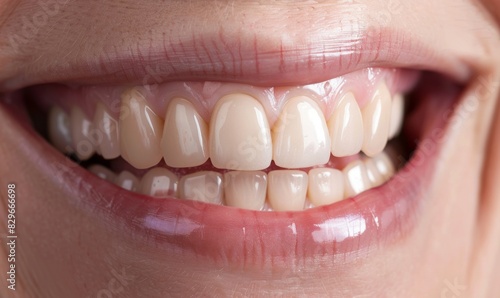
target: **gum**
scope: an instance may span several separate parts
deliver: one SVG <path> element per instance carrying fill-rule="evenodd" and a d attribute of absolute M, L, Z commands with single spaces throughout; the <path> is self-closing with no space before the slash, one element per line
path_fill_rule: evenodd
<path fill-rule="evenodd" d="M 162 84 L 135 87 L 141 90 L 153 111 L 163 118 L 169 103 L 174 97 L 182 97 L 190 100 L 207 123 L 209 122 L 211 113 L 218 99 L 230 93 L 245 93 L 251 95 L 261 102 L 267 114 L 271 127 L 277 119 L 286 100 L 296 96 L 305 95 L 310 97 L 316 101 L 327 119 L 331 116 L 338 100 L 347 92 L 352 92 L 361 108 L 365 106 L 378 85 L 384 80 L 392 94 L 408 92 L 418 80 L 419 72 L 401 69 L 367 68 L 319 83 L 300 86 L 261 87 L 241 84 L 220 82 L 170 82 Z M 29 97 L 35 100 L 42 110 L 47 110 L 54 105 L 58 105 L 68 113 L 73 105 L 78 105 L 91 120 L 93 117 L 96 104 L 100 100 L 118 120 L 120 110 L 121 94 L 132 86 L 89 86 L 73 87 L 61 85 L 42 85 L 32 87 L 27 90 Z"/>

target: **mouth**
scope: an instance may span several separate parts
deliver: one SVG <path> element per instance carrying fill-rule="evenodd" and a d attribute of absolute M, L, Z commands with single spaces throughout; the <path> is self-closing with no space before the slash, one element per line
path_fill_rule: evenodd
<path fill-rule="evenodd" d="M 257 60 L 241 65 L 241 71 L 223 71 L 213 67 L 211 72 L 188 69 L 152 74 L 137 71 L 144 62 L 131 64 L 135 75 L 124 84 L 124 76 L 101 76 L 101 84 L 88 85 L 97 81 L 92 75 L 71 77 L 66 70 L 61 70 L 56 78 L 32 80 L 30 84 L 13 80 L 1 86 L 12 90 L 5 94 L 1 109 L 6 117 L 13 118 L 25 145 L 19 148 L 84 212 L 94 213 L 97 219 L 130 232 L 147 244 L 174 252 L 190 253 L 224 265 L 251 266 L 258 264 L 293 264 L 298 260 L 333 257 L 334 262 L 346 262 L 365 256 L 385 243 L 401 242 L 418 224 L 427 189 L 431 186 L 448 122 L 443 116 L 458 104 L 470 78 L 469 69 L 457 59 L 433 56 L 434 61 L 417 58 L 415 51 L 395 47 L 386 52 L 378 47 L 379 59 L 361 55 L 372 50 L 354 51 L 346 55 L 359 62 L 332 71 L 346 56 L 324 56 L 323 70 L 305 66 L 318 57 L 300 52 L 294 59 L 295 72 L 277 55 L 267 59 L 286 66 L 262 68 L 252 76 L 243 70 L 254 69 Z M 106 65 L 108 70 L 130 61 L 120 56 Z M 361 48 L 366 49 L 375 43 L 373 35 L 363 40 Z M 377 44 L 383 44 L 388 39 L 381 33 Z M 405 52 L 397 59 L 387 60 L 399 51 Z"/>

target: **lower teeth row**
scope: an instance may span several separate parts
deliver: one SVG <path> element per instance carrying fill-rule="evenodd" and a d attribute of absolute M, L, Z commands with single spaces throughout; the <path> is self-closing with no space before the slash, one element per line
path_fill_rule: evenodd
<path fill-rule="evenodd" d="M 267 173 L 260 171 L 230 171 L 223 174 L 215 171 L 202 171 L 183 176 L 179 179 L 177 175 L 165 168 L 157 167 L 151 169 L 140 179 L 128 171 L 123 171 L 117 175 L 109 169 L 100 165 L 91 165 L 89 170 L 98 176 L 128 190 L 157 198 L 174 197 L 182 199 L 198 201 L 253 210 L 298 211 L 312 207 L 331 204 L 346 198 L 351 197 L 382 184 L 389 180 L 395 174 L 395 165 L 386 152 L 382 152 L 377 156 L 351 162 L 342 170 L 324 167 L 313 168 L 306 172 L 299 170 L 274 170 Z"/>

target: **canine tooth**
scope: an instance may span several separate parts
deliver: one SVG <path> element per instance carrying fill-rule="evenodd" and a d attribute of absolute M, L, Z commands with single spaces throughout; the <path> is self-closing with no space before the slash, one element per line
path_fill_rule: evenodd
<path fill-rule="evenodd" d="M 272 157 L 272 145 L 269 126 L 266 114 L 261 104 L 251 96 L 243 94 L 231 94 L 225 96 L 219 100 L 214 109 L 210 123 L 209 141 L 211 163 L 217 168 L 222 168 L 234 170 L 259 170 L 267 168 L 270 165 Z"/>
<path fill-rule="evenodd" d="M 163 121 L 152 110 L 147 104 L 145 99 L 138 90 L 132 89 L 123 94 L 122 99 L 119 124 L 120 146 L 122 157 L 134 167 L 140 169 L 145 169 L 154 166 L 161 160 L 162 156 L 160 145 L 163 125 Z"/>
<path fill-rule="evenodd" d="M 182 177 L 179 184 L 179 195 L 181 199 L 184 199 L 198 201 L 216 204 L 222 204 L 224 197 L 222 181 L 222 175 L 216 172 L 206 171 L 199 172 L 188 175 Z"/>
<path fill-rule="evenodd" d="M 224 174 L 224 189 L 225 205 L 254 210 L 262 210 L 265 202 L 267 187 L 267 176 L 264 172 L 258 171 L 231 171 Z"/>
<path fill-rule="evenodd" d="M 358 104 L 353 94 L 351 93 L 346 93 L 340 100 L 328 122 L 328 126 L 331 140 L 331 151 L 334 156 L 339 157 L 351 156 L 360 152 L 363 144 L 363 118 Z"/>
<path fill-rule="evenodd" d="M 310 170 L 308 174 L 309 179 L 308 190 L 308 198 L 315 206 L 328 205 L 334 203 L 343 199 L 344 195 L 344 176 L 342 172 L 336 169 L 322 168 L 316 168 Z"/>
<path fill-rule="evenodd" d="M 114 172 L 107 168 L 103 166 L 99 165 L 96 164 L 89 167 L 88 170 L 96 175 L 102 179 L 106 180 L 110 182 L 114 182 L 116 178 L 116 174 Z"/>
<path fill-rule="evenodd" d="M 139 192 L 143 194 L 155 197 L 162 197 L 177 196 L 177 191 L 178 179 L 176 175 L 170 171 L 164 168 L 160 167 L 156 167 L 151 169 L 142 177 L 139 188 Z"/>
<path fill-rule="evenodd" d="M 391 139 L 398 135 L 402 127 L 404 118 L 404 99 L 402 95 L 401 94 L 397 94 L 393 97 L 392 101 L 391 110 L 391 116 L 389 134 L 389 139 Z"/>
<path fill-rule="evenodd" d="M 93 130 L 92 122 L 89 120 L 80 108 L 75 106 L 71 110 L 70 121 L 71 119 L 71 130 L 72 146 L 75 150 L 77 157 L 81 160 L 86 160 L 92 156 L 95 152 L 95 145 L 89 137 L 91 130 Z"/>
<path fill-rule="evenodd" d="M 391 113 L 391 95 L 389 90 L 385 83 L 381 83 L 373 95 L 369 103 L 362 109 L 364 133 L 364 138 L 362 150 L 368 156 L 374 156 L 382 151 L 386 145 L 388 138 Z"/>
<path fill-rule="evenodd" d="M 371 187 L 371 184 L 367 174 L 366 167 L 362 160 L 358 160 L 352 162 L 344 168 L 343 173 L 344 173 L 345 189 L 345 196 L 350 197 L 354 196 L 367 190 Z"/>
<path fill-rule="evenodd" d="M 50 110 L 48 120 L 48 132 L 49 138 L 51 142 L 60 152 L 65 153 L 69 153 L 73 152 L 72 145 L 71 135 L 70 120 L 68 116 L 62 109 L 57 106 L 53 106 Z"/>
<path fill-rule="evenodd" d="M 275 170 L 268 173 L 268 200 L 271 207 L 274 211 L 299 211 L 304 209 L 305 202 L 308 185 L 308 176 L 305 172 L 297 170 Z"/>
<path fill-rule="evenodd" d="M 93 123 L 94 127 L 98 132 L 101 136 L 101 140 L 97 145 L 97 149 L 99 149 L 101 155 L 106 159 L 110 159 L 117 158 L 120 154 L 120 150 L 119 131 L 118 121 L 113 117 L 111 115 L 106 108 L 101 102 L 98 102 L 96 106 L 96 111 L 94 117 Z"/>
<path fill-rule="evenodd" d="M 138 178 L 136 176 L 131 173 L 127 171 L 123 171 L 115 178 L 114 183 L 124 189 L 131 191 L 137 191 L 140 182 Z"/>
<path fill-rule="evenodd" d="M 208 149 L 207 140 L 208 132 L 207 125 L 189 101 L 180 98 L 176 98 L 171 101 L 167 109 L 165 120 L 161 145 L 165 162 L 169 166 L 178 168 L 187 167 L 194 167 L 205 163 L 208 159 Z"/>
<path fill-rule="evenodd" d="M 385 177 L 381 174 L 374 162 L 373 158 L 368 158 L 365 162 L 366 169 L 367 171 L 367 175 L 372 186 L 372 187 L 376 187 L 381 185 L 386 181 Z"/>
<path fill-rule="evenodd" d="M 316 103 L 311 99 L 304 96 L 300 96 L 291 99 L 287 101 L 279 118 L 274 126 L 272 131 L 273 143 L 273 159 L 277 166 L 288 168 L 300 168 L 323 164 L 327 163 L 330 158 L 330 149 L 331 145 L 325 120 L 322 112 Z"/>

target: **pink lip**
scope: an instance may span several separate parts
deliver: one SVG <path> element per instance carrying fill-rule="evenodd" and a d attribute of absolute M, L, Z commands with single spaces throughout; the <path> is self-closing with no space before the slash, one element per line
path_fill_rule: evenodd
<path fill-rule="evenodd" d="M 316 37 L 306 42 L 299 40 L 288 41 L 294 45 L 284 46 L 284 41 L 266 42 L 266 35 L 243 39 L 238 31 L 229 31 L 225 37 L 209 32 L 201 36 L 184 37 L 175 42 L 171 40 L 160 40 L 137 44 L 134 48 L 119 48 L 101 49 L 99 57 L 92 56 L 79 56 L 64 63 L 54 65 L 49 69 L 38 69 L 0 82 L 0 90 L 15 90 L 30 85 L 54 82 L 84 84 L 156 84 L 169 81 L 227 81 L 260 86 L 304 85 L 323 81 L 368 67 L 383 67 L 421 69 L 443 73 L 459 81 L 465 81 L 470 74 L 468 68 L 454 56 L 448 55 L 417 39 L 407 37 L 405 33 L 394 28 L 379 29 L 357 28 L 343 28 L 342 32 L 332 32 L 323 29 L 319 32 L 310 32 Z M 353 36 L 350 40 L 345 40 L 345 36 Z"/>
<path fill-rule="evenodd" d="M 126 191 L 93 175 L 61 155 L 27 125 L 25 119 L 11 120 L 18 127 L 13 127 L 19 134 L 19 144 L 15 144 L 40 170 L 52 179 L 52 184 L 57 186 L 67 199 L 83 211 L 93 214 L 107 226 L 148 245 L 159 247 L 161 251 L 171 254 L 182 253 L 210 260 L 219 265 L 229 264 L 236 267 L 294 266 L 297 262 L 320 261 L 346 264 L 355 259 L 368 256 L 372 251 L 391 243 L 404 240 L 418 222 L 422 204 L 425 199 L 421 194 L 432 180 L 435 162 L 439 157 L 439 146 L 424 152 L 417 149 L 415 156 L 423 154 L 423 162 L 410 162 L 388 183 L 354 197 L 329 206 L 298 212 L 258 212 L 176 199 L 155 199 Z M 9 104 L 2 104 L 2 109 L 19 109 L 19 100 Z M 446 121 L 438 116 L 432 129 L 445 127 Z M 442 100 L 441 109 L 449 108 L 450 101 Z M 4 115 L 22 115 L 21 111 L 16 110 Z"/>

